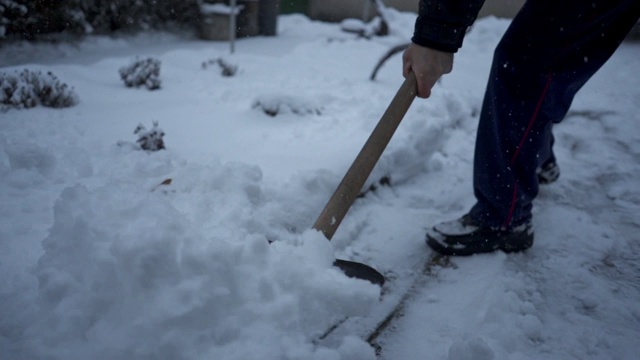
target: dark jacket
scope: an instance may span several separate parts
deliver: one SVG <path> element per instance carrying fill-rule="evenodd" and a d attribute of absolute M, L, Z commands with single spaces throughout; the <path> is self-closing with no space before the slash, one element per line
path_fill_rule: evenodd
<path fill-rule="evenodd" d="M 461 47 L 466 30 L 476 19 L 479 11 L 485 0 L 420 0 L 419 11 L 415 26 L 414 35 L 411 41 L 416 44 L 442 51 L 450 52 L 454 53 Z"/>

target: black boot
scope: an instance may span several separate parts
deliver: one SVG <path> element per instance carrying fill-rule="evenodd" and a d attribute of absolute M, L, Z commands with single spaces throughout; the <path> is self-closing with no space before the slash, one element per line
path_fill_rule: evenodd
<path fill-rule="evenodd" d="M 452 255 L 463 256 L 500 250 L 508 253 L 521 251 L 527 249 L 532 246 L 534 236 L 531 221 L 525 223 L 507 230 L 501 228 L 487 227 L 481 226 L 467 214 L 461 218 L 456 220 L 441 223 L 433 227 L 426 235 L 428 245 L 434 250 L 445 255 Z"/>

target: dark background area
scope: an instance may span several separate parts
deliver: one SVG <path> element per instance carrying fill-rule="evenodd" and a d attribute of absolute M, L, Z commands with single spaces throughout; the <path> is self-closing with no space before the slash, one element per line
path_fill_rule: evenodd
<path fill-rule="evenodd" d="M 151 30 L 169 30 L 173 29 L 196 30 L 201 17 L 199 7 L 202 0 L 7 0 L 0 0 L 0 42 L 15 40 L 35 40 L 54 41 L 64 35 L 81 36 L 95 33 L 100 35 Z M 278 13 L 306 12 L 309 0 L 280 0 Z M 228 2 L 223 0 L 208 0 L 209 3 Z M 270 3 L 274 1 L 263 1 Z"/>

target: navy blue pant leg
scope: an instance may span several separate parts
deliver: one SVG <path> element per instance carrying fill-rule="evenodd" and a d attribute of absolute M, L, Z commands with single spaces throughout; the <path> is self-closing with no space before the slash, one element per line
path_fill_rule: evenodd
<path fill-rule="evenodd" d="M 514 19 L 496 49 L 481 112 L 476 142 L 474 165 L 474 191 L 477 201 L 469 214 L 483 225 L 509 228 L 530 220 L 533 200 L 538 192 L 536 168 L 553 156 L 551 126 L 564 118 L 576 93 L 586 82 L 610 57 L 640 16 L 640 0 L 599 0 L 591 1 L 569 0 L 558 1 L 542 0 L 528 0 Z"/>

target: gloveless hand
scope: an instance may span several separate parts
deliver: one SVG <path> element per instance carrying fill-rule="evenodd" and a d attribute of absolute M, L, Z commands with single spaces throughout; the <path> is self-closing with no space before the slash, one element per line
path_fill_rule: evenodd
<path fill-rule="evenodd" d="M 421 98 L 428 98 L 431 94 L 431 90 L 441 76 L 451 72 L 453 67 L 453 53 L 445 52 L 425 47 L 412 43 L 405 51 L 403 55 L 403 76 L 406 78 L 410 72 L 414 72 L 416 76 L 418 87 L 418 92 L 417 96 Z"/>

